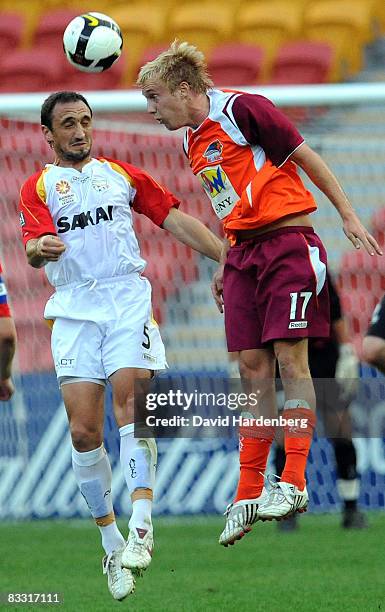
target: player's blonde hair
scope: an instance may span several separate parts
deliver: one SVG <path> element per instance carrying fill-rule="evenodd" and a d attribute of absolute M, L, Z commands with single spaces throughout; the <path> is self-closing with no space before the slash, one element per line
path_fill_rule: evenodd
<path fill-rule="evenodd" d="M 181 42 L 175 40 L 168 49 L 163 52 L 155 59 L 145 64 L 140 70 L 137 81 L 137 85 L 141 87 L 149 80 L 158 79 L 162 81 L 167 87 L 172 94 L 181 82 L 187 82 L 195 93 L 204 93 L 214 85 L 208 73 L 204 55 L 194 46 L 186 42 Z"/>

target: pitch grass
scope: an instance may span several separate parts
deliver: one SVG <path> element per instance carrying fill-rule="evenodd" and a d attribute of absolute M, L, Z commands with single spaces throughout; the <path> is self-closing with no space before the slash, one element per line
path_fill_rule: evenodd
<path fill-rule="evenodd" d="M 199 612 L 203 611 L 276 612 L 280 611 L 310 612 L 317 611 L 339 612 L 385 610 L 385 514 L 369 514 L 370 527 L 366 530 L 350 532 L 340 529 L 338 515 L 310 516 L 301 517 L 299 530 L 295 533 L 279 533 L 276 524 L 256 523 L 252 532 L 234 546 L 226 549 L 216 543 L 223 524 L 222 517 L 155 519 L 156 547 L 153 562 L 143 578 L 138 579 L 136 593 L 122 602 L 114 602 L 107 590 L 106 577 L 101 574 L 101 552 L 98 533 L 91 521 L 38 521 L 21 523 L 5 522 L 0 527 L 1 556 L 0 591 L 59 592 L 64 595 L 64 604 L 55 606 L 59 610 L 78 612 L 102 612 L 115 609 L 137 612 Z M 53 606 L 36 605 L 11 606 L 3 604 L 0 609 L 15 610 L 52 610 Z"/>

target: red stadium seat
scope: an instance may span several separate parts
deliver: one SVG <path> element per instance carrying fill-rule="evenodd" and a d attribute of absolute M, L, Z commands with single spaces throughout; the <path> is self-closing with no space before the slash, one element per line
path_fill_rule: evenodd
<path fill-rule="evenodd" d="M 142 53 L 139 59 L 137 70 L 139 71 L 142 65 L 146 64 L 146 63 L 155 59 L 159 54 L 167 49 L 169 45 L 161 44 L 156 44 L 145 48 Z"/>
<path fill-rule="evenodd" d="M 24 19 L 19 13 L 12 13 L 2 12 L 0 22 L 0 57 L 4 56 L 11 51 L 12 52 L 20 46 L 24 25 Z"/>
<path fill-rule="evenodd" d="M 0 91 L 4 92 L 49 91 L 60 86 L 61 81 L 60 78 L 61 73 L 62 59 L 60 55 L 50 54 L 49 61 L 47 61 L 47 55 L 46 51 L 38 49 L 30 49 L 28 50 L 20 50 L 6 56 L 0 63 Z"/>
<path fill-rule="evenodd" d="M 34 32 L 32 42 L 33 46 L 43 48 L 58 49 L 62 49 L 63 43 L 63 34 L 65 29 L 70 21 L 80 13 L 72 9 L 61 9 L 43 13 Z"/>
<path fill-rule="evenodd" d="M 299 42 L 288 43 L 281 46 L 273 62 L 271 74 L 269 81 L 273 84 L 306 84 L 323 83 L 328 82 L 333 61 L 333 51 L 329 44 L 320 42 L 310 41 L 297 41 Z"/>
<path fill-rule="evenodd" d="M 216 47 L 211 53 L 208 60 L 208 66 L 209 72 L 215 84 L 221 86 L 247 85 L 257 83 L 260 79 L 260 74 L 264 53 L 260 47 L 253 45 L 238 43 L 226 43 Z"/>

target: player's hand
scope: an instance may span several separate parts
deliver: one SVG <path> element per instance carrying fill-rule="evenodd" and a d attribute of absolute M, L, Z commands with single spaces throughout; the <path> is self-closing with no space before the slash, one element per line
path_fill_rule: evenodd
<path fill-rule="evenodd" d="M 344 219 L 343 230 L 345 234 L 355 247 L 356 249 L 360 249 L 361 245 L 362 244 L 368 253 L 373 256 L 376 253 L 381 256 L 383 253 L 375 238 L 368 232 L 354 212 L 345 220 Z"/>
<path fill-rule="evenodd" d="M 341 390 L 341 394 L 344 399 L 350 398 L 357 392 L 359 381 L 359 361 L 355 351 L 353 345 L 347 343 L 339 345 L 339 356 L 336 367 L 335 377 L 339 384 Z"/>
<path fill-rule="evenodd" d="M 62 240 L 56 236 L 50 235 L 40 237 L 36 245 L 36 255 L 45 259 L 48 261 L 57 261 L 62 253 L 66 250 L 66 246 Z"/>
<path fill-rule="evenodd" d="M 223 313 L 223 282 L 224 264 L 220 264 L 213 276 L 211 284 L 211 290 L 215 301 L 218 308 L 219 312 Z"/>
<path fill-rule="evenodd" d="M 14 393 L 15 389 L 11 378 L 10 378 L 0 381 L 0 401 L 7 401 L 11 398 Z"/>

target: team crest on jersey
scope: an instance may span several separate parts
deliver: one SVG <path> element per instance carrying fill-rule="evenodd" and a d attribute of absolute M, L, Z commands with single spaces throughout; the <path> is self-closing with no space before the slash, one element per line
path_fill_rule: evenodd
<path fill-rule="evenodd" d="M 110 187 L 109 183 L 108 182 L 105 178 L 99 177 L 101 178 L 93 178 L 91 183 L 94 190 L 100 193 L 107 191 Z"/>
<path fill-rule="evenodd" d="M 216 162 L 222 160 L 222 153 L 223 147 L 222 143 L 218 140 L 214 141 L 214 142 L 210 143 L 203 155 L 207 160 L 209 162 Z"/>
<path fill-rule="evenodd" d="M 55 188 L 59 195 L 66 195 L 70 191 L 71 187 L 68 181 L 64 180 L 61 180 L 56 183 Z"/>

